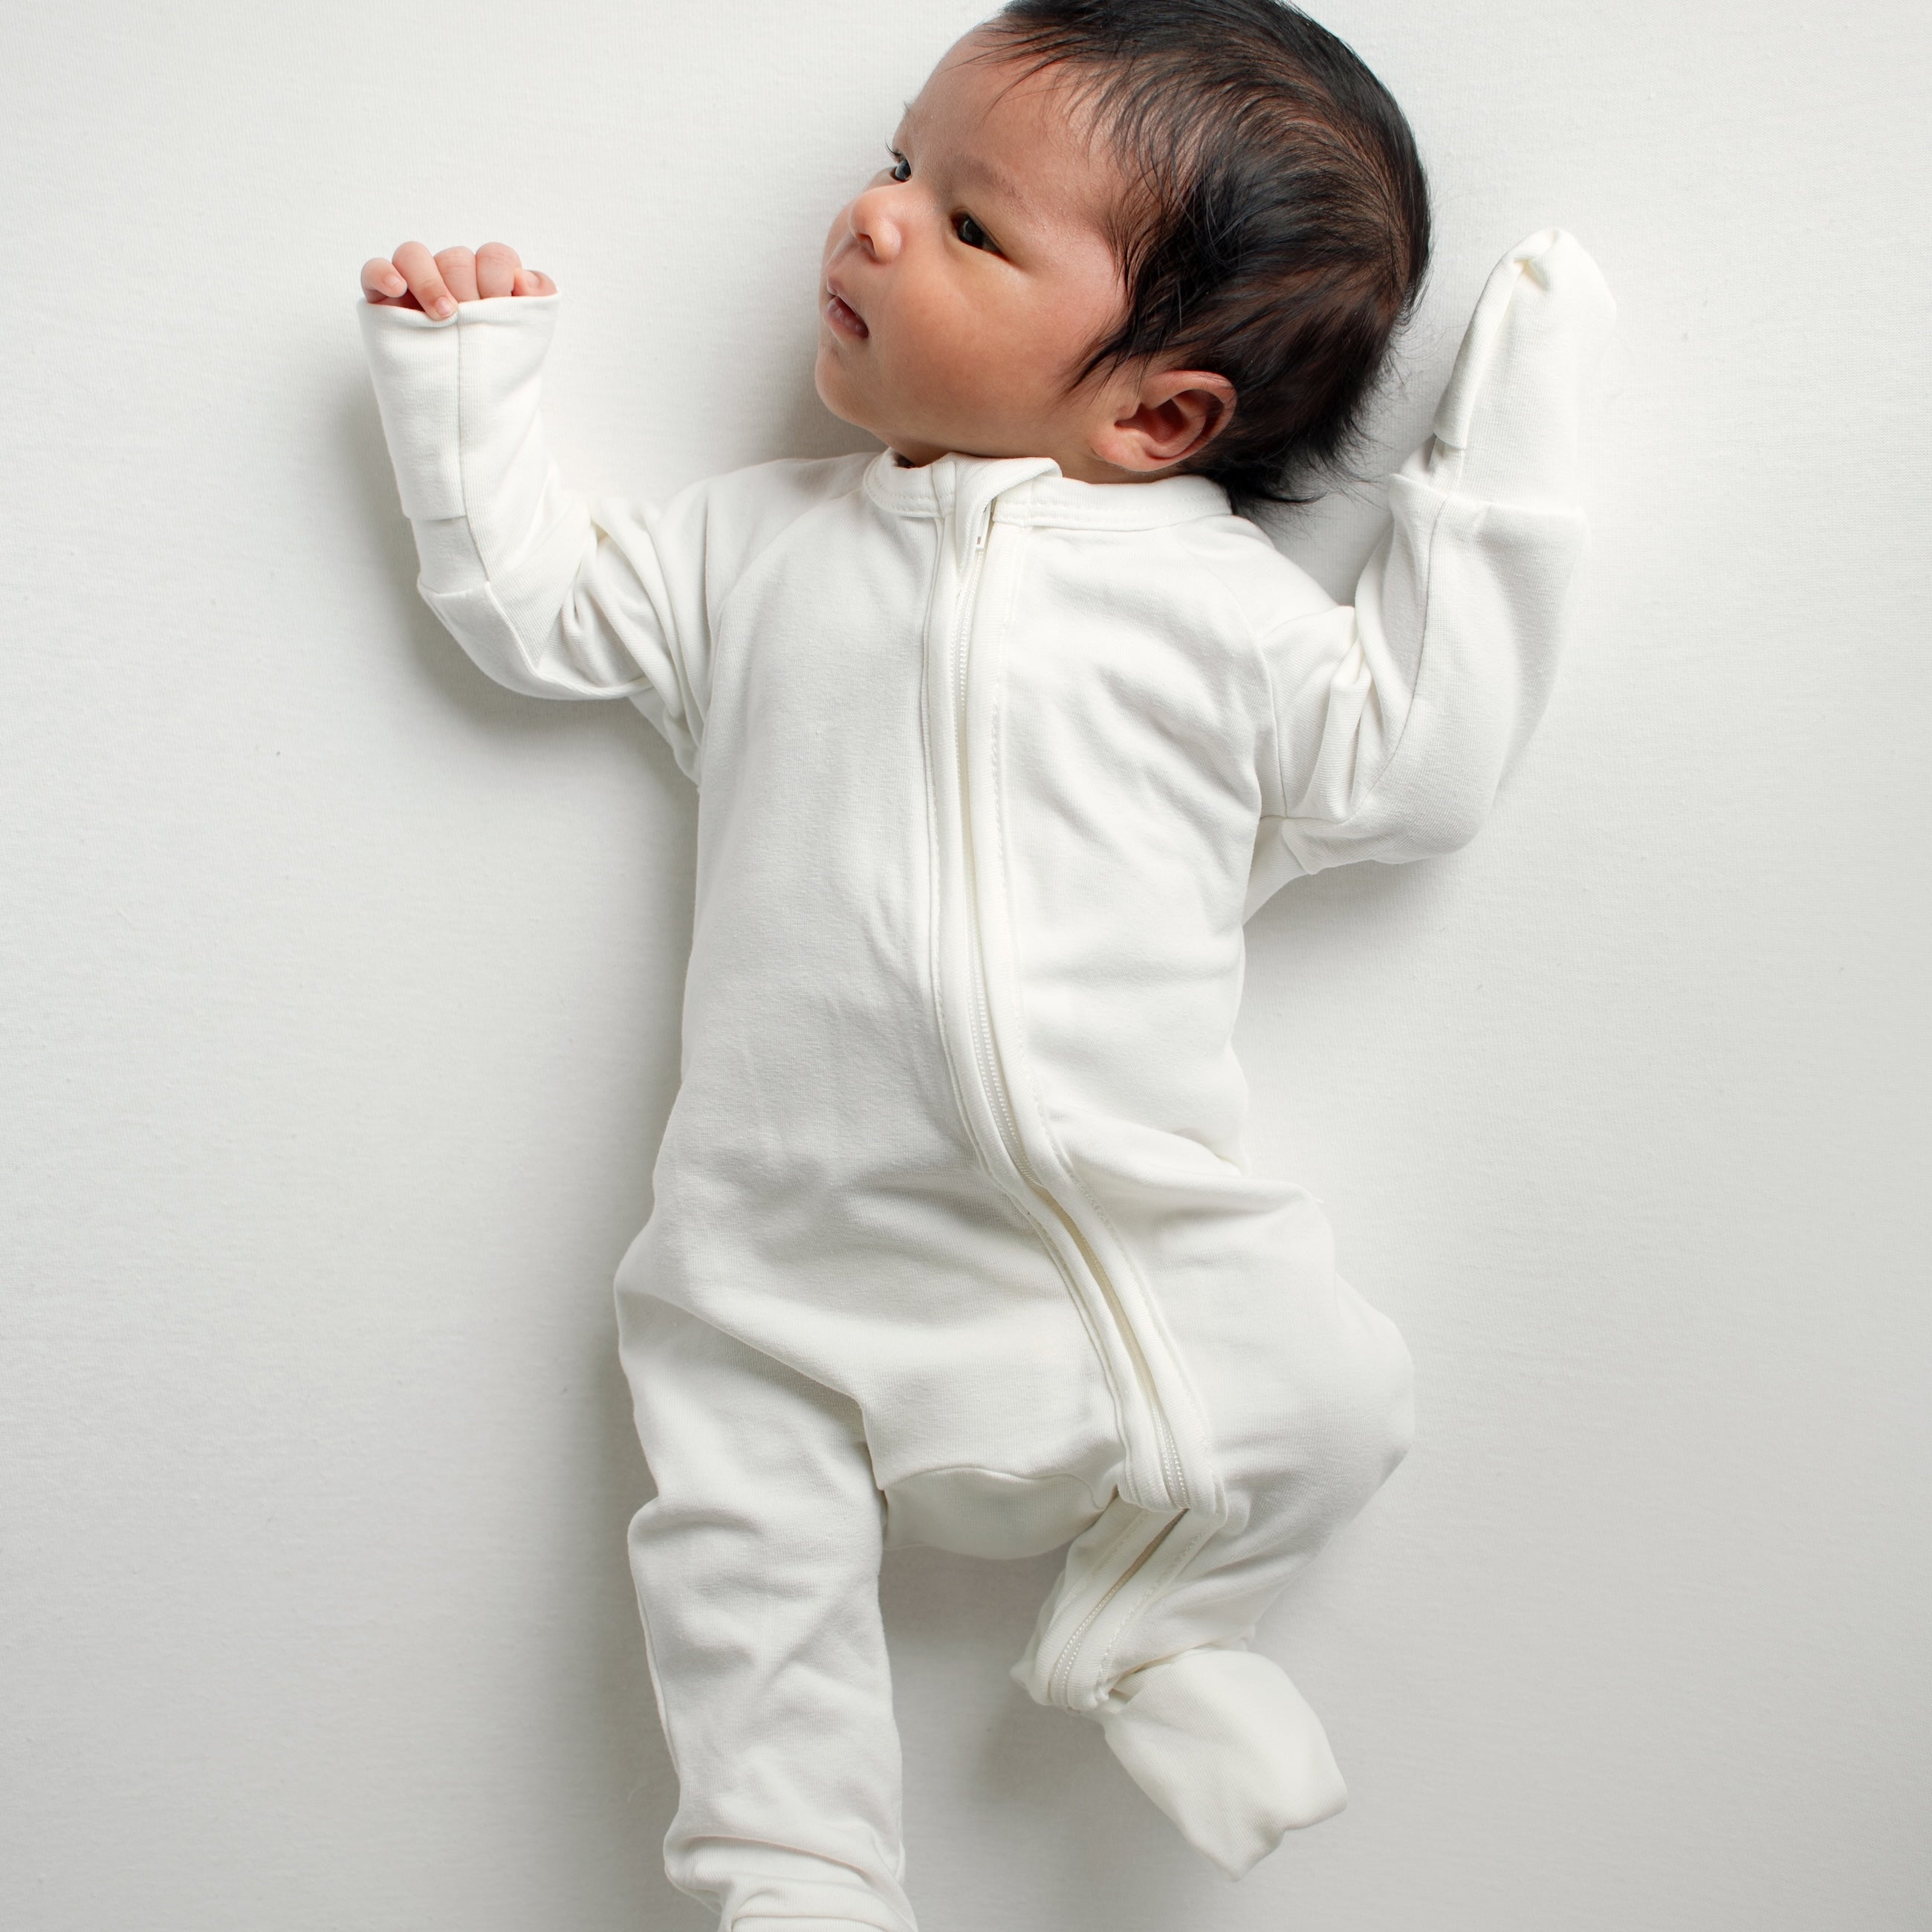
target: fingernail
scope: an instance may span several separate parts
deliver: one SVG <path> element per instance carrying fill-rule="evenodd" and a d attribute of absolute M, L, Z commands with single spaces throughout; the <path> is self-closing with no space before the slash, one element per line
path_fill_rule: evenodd
<path fill-rule="evenodd" d="M 433 307 L 433 312 L 438 319 L 446 318 L 454 313 L 457 305 L 454 301 L 446 295 L 436 299 Z"/>

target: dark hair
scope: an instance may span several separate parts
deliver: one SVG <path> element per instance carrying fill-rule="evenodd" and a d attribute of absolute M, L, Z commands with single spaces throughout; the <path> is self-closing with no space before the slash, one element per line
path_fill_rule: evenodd
<path fill-rule="evenodd" d="M 1115 238 L 1130 296 L 1126 317 L 1093 352 L 1076 378 L 1156 358 L 1222 374 L 1238 392 L 1234 418 L 1189 468 L 1222 483 L 1238 506 L 1310 501 L 1317 480 L 1342 469 L 1360 434 L 1360 416 L 1397 328 L 1414 308 L 1429 262 L 1430 226 L 1426 179 L 1410 128 L 1389 93 L 1348 46 L 1284 0 L 1013 0 L 987 25 L 996 58 L 1018 58 L 1029 73 L 1061 67 L 1136 182 Z"/>

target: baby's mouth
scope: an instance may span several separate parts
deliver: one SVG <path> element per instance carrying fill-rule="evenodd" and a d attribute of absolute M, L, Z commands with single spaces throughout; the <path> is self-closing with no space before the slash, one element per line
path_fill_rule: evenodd
<path fill-rule="evenodd" d="M 854 309 L 836 290 L 828 290 L 824 312 L 830 326 L 836 330 L 858 340 L 866 338 L 870 333 L 866 324 Z"/>

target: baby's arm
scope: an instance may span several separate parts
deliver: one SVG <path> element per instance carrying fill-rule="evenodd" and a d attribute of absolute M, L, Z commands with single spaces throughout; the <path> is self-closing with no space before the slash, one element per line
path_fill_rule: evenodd
<path fill-rule="evenodd" d="M 1290 878 L 1357 859 L 1400 861 L 1457 848 L 1472 836 L 1544 706 L 1554 675 L 1565 590 L 1586 534 L 1576 498 L 1580 388 L 1608 338 L 1615 309 L 1600 272 L 1574 237 L 1552 229 L 1529 238 L 1500 263 L 1484 289 L 1435 420 L 1434 434 L 1390 482 L 1391 526 L 1358 582 L 1356 604 L 1288 620 L 1263 640 L 1276 699 L 1280 784 L 1258 852 L 1250 909 Z"/>
<path fill-rule="evenodd" d="M 688 772 L 694 772 L 701 728 L 704 641 L 701 543 L 659 543 L 658 518 L 627 506 L 586 505 L 562 487 L 547 456 L 540 417 L 541 374 L 559 307 L 554 284 L 501 244 L 430 253 L 411 243 L 364 268 L 362 332 L 402 501 L 418 542 L 420 594 L 479 666 L 498 682 L 526 694 L 567 699 L 632 698 L 660 728 Z"/>

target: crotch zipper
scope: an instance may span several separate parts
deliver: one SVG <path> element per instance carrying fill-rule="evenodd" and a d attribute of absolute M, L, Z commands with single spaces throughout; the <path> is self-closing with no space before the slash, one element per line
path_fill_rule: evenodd
<path fill-rule="evenodd" d="M 1064 1706 L 1078 1653 L 1086 1637 L 1105 1612 L 1166 1542 L 1183 1518 L 1178 1514 L 1159 1531 L 1101 1595 L 1066 1638 L 1054 1664 L 1048 1680 L 1049 1702 Z"/>
<path fill-rule="evenodd" d="M 1179 1450 L 1142 1343 L 1126 1313 L 1111 1276 L 1076 1222 L 1037 1172 L 1025 1153 L 994 1040 L 987 989 L 988 962 L 980 909 L 968 725 L 969 680 L 973 619 L 991 532 L 991 505 L 979 513 L 971 556 L 961 592 L 954 646 L 956 758 L 970 940 L 974 1056 L 983 1095 L 996 1124 L 1003 1150 L 1035 1202 L 1042 1204 L 1075 1249 L 1101 1292 L 1113 1324 L 1130 1358 L 1152 1425 L 1167 1500 L 1178 1510 L 1189 1507 L 1188 1486 Z"/>

